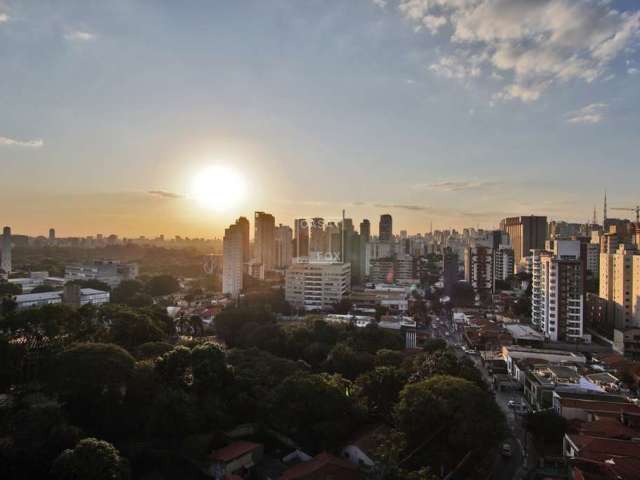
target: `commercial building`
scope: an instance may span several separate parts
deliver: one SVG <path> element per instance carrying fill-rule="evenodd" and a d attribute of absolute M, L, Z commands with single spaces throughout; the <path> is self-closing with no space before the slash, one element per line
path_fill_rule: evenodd
<path fill-rule="evenodd" d="M 14 297 L 17 309 L 37 308 L 42 306 L 63 303 L 77 307 L 88 304 L 99 305 L 110 302 L 110 294 L 109 292 L 88 288 L 81 288 L 77 285 L 67 285 L 63 291 L 59 291 L 40 293 L 34 293 L 18 295 Z"/>
<path fill-rule="evenodd" d="M 452 252 L 447 248 L 443 254 L 443 273 L 444 295 L 451 297 L 453 293 L 453 288 L 458 280 L 458 255 Z"/>
<path fill-rule="evenodd" d="M 379 227 L 379 240 L 389 242 L 393 240 L 393 227 L 392 216 L 389 214 L 384 214 L 380 216 Z"/>
<path fill-rule="evenodd" d="M 65 266 L 65 282 L 80 280 L 98 280 L 112 287 L 118 286 L 122 280 L 132 280 L 137 278 L 139 270 L 136 262 L 121 262 L 117 260 L 97 260 L 89 264 L 74 264 Z"/>
<path fill-rule="evenodd" d="M 349 263 L 323 263 L 319 262 L 309 263 L 300 262 L 293 264 L 287 269 L 285 279 L 285 298 L 294 308 L 309 311 L 320 311 L 329 310 L 349 293 L 351 285 L 351 272 Z"/>
<path fill-rule="evenodd" d="M 525 257 L 529 256 L 532 249 L 543 249 L 547 235 L 547 216 L 535 216 L 531 216 L 511 217 L 503 219 L 500 224 L 500 229 L 508 234 L 514 251 L 514 256 L 515 268 L 518 268 Z"/>
<path fill-rule="evenodd" d="M 274 269 L 275 265 L 275 219 L 273 215 L 262 212 L 255 212 L 254 223 L 255 232 L 254 241 L 254 257 L 256 261 L 264 266 L 265 271 L 270 271 Z"/>
<path fill-rule="evenodd" d="M 240 295 L 243 287 L 244 254 L 243 247 L 244 230 L 241 224 L 235 223 L 225 230 L 223 241 L 223 260 L 222 289 L 223 293 L 236 297 Z"/>
<path fill-rule="evenodd" d="M 0 268 L 4 273 L 8 275 L 12 270 L 12 239 L 11 228 L 8 226 L 3 227 L 3 231 L 0 248 L 1 246 Z"/>
<path fill-rule="evenodd" d="M 250 224 L 249 220 L 245 217 L 239 217 L 236 221 L 236 223 L 239 227 L 242 233 L 242 242 L 243 258 L 243 262 L 247 262 L 251 259 L 250 242 Z"/>
<path fill-rule="evenodd" d="M 514 274 L 515 263 L 514 250 L 510 247 L 505 245 L 501 245 L 494 252 L 493 258 L 494 262 L 493 269 L 493 275 L 494 281 L 499 280 L 504 281 Z"/>
<path fill-rule="evenodd" d="M 294 219 L 294 233 L 295 237 L 294 241 L 293 256 L 296 257 L 305 257 L 309 256 L 309 246 L 310 241 L 309 234 L 309 226 L 307 220 L 302 218 Z"/>
<path fill-rule="evenodd" d="M 291 265 L 293 256 L 293 233 L 291 227 L 282 225 L 279 225 L 275 231 L 275 267 L 278 269 L 285 269 Z"/>

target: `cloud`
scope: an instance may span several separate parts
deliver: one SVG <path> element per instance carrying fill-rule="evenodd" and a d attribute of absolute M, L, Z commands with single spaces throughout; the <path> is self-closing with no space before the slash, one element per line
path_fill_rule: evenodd
<path fill-rule="evenodd" d="M 425 189 L 446 192 L 456 192 L 468 190 L 474 190 L 492 187 L 500 184 L 500 182 L 492 181 L 443 181 L 439 182 L 426 184 L 418 184 L 413 187 L 416 189 Z"/>
<path fill-rule="evenodd" d="M 381 8 L 385 8 L 387 4 L 387 1 L 385 0 L 372 0 L 373 3 L 377 6 Z"/>
<path fill-rule="evenodd" d="M 69 41 L 85 42 L 94 40 L 97 36 L 95 34 L 85 31 L 73 31 L 64 35 L 64 38 Z"/>
<path fill-rule="evenodd" d="M 636 68 L 632 67 L 627 70 L 627 73 L 631 75 L 635 75 L 640 73 L 640 70 Z"/>
<path fill-rule="evenodd" d="M 171 192 L 159 190 L 152 190 L 147 192 L 150 195 L 162 198 L 175 199 L 182 198 L 183 196 L 182 195 Z"/>
<path fill-rule="evenodd" d="M 397 209 L 413 211 L 425 211 L 434 212 L 435 210 L 431 207 L 418 205 L 396 204 L 374 204 L 374 207 L 378 208 L 387 209 Z"/>
<path fill-rule="evenodd" d="M 5 23 L 9 21 L 9 16 L 5 13 L 0 13 L 0 23 Z"/>
<path fill-rule="evenodd" d="M 566 116 L 567 123 L 582 124 L 596 124 L 601 122 L 604 118 L 604 112 L 608 105 L 604 103 L 593 103 L 575 111 L 569 112 Z"/>
<path fill-rule="evenodd" d="M 24 147 L 27 148 L 39 148 L 43 147 L 44 143 L 43 139 L 22 140 L 12 139 L 14 138 L 4 137 L 0 136 L 0 146 Z"/>
<path fill-rule="evenodd" d="M 466 80 L 485 74 L 489 77 L 498 75 L 507 79 L 507 85 L 493 97 L 502 100 L 516 99 L 532 103 L 551 87 L 578 79 L 588 83 L 607 76 L 610 63 L 632 49 L 640 36 L 640 10 L 622 12 L 615 9 L 611 2 L 599 0 L 396 0 L 400 13 L 414 25 L 416 30 L 425 28 L 431 32 L 445 34 L 448 41 L 439 59 L 428 68 L 432 71 L 447 78 Z"/>

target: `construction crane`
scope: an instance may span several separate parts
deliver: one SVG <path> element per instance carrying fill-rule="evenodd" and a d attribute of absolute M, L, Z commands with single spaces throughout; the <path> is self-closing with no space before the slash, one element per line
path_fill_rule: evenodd
<path fill-rule="evenodd" d="M 621 208 L 623 207 L 616 208 L 612 207 L 611 210 L 628 211 L 635 212 L 636 216 L 636 223 L 640 223 L 640 206 L 635 206 L 637 207 L 629 208 Z"/>

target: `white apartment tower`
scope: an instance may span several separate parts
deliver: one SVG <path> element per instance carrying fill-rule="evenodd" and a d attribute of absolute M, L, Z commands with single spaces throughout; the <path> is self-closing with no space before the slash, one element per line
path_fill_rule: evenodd
<path fill-rule="evenodd" d="M 532 322 L 552 341 L 574 341 L 583 337 L 584 331 L 583 319 L 584 315 L 584 274 L 582 260 L 580 256 L 581 247 L 579 241 L 569 240 L 556 240 L 553 246 L 553 251 L 547 250 L 533 250 L 532 263 L 533 284 L 532 299 Z"/>
<path fill-rule="evenodd" d="M 624 245 L 620 245 L 615 253 L 601 253 L 600 258 L 600 297 L 607 301 L 607 314 L 616 329 L 623 330 L 627 328 L 640 326 L 640 256 L 636 251 L 627 249 Z"/>
<path fill-rule="evenodd" d="M 234 224 L 225 230 L 225 234 L 223 240 L 223 279 L 222 286 L 224 294 L 228 294 L 234 297 L 238 297 L 242 291 L 243 285 L 243 267 L 244 269 L 243 240 L 244 236 L 242 226 L 238 224 Z"/>
<path fill-rule="evenodd" d="M 255 234 L 254 240 L 255 260 L 263 265 L 264 271 L 269 271 L 274 269 L 275 265 L 275 219 L 273 215 L 262 212 L 255 212 L 254 222 Z"/>

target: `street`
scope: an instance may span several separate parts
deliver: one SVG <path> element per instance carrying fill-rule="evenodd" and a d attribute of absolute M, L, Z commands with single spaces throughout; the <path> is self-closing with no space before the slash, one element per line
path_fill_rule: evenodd
<path fill-rule="evenodd" d="M 509 407 L 507 403 L 511 400 L 517 403 L 525 404 L 521 391 L 496 391 L 494 397 L 496 402 L 503 412 L 507 421 L 508 431 L 508 436 L 503 443 L 508 443 L 511 447 L 512 456 L 508 457 L 502 455 L 501 450 L 497 453 L 493 478 L 497 480 L 515 480 L 525 478 L 528 463 L 525 452 L 527 446 L 521 416 L 517 415 L 515 409 Z M 492 386 L 492 379 L 483 365 L 478 354 L 469 354 L 462 350 L 464 343 L 462 327 L 456 325 L 446 315 L 442 314 L 437 319 L 434 317 L 430 326 L 430 330 L 433 338 L 442 338 L 451 346 L 459 357 L 466 356 L 471 359 L 482 374 L 488 386 Z"/>

